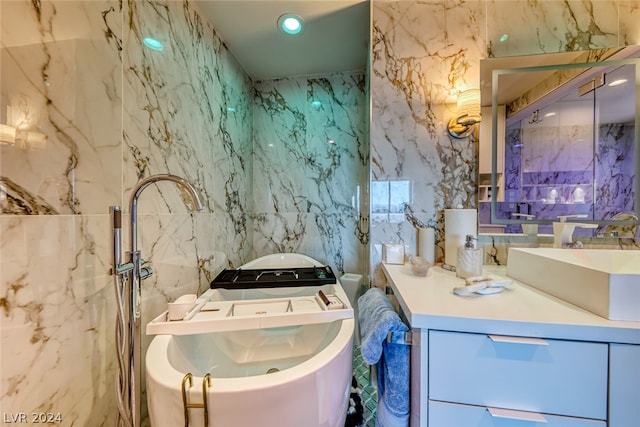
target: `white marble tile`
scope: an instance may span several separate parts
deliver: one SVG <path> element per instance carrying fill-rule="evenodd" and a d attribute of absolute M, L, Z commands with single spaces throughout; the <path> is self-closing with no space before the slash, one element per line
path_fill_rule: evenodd
<path fill-rule="evenodd" d="M 366 194 L 368 147 L 365 131 L 365 103 L 364 76 L 359 73 L 337 73 L 325 76 L 281 79 L 256 83 L 254 115 L 255 140 L 254 151 L 254 228 L 253 253 L 257 256 L 280 251 L 300 251 L 332 265 L 338 271 L 365 272 L 365 248 L 368 240 L 367 215 L 363 210 Z"/>
<path fill-rule="evenodd" d="M 221 268 L 238 266 L 256 256 L 281 250 L 305 252 L 341 271 L 367 274 L 369 256 L 376 281 L 380 244 L 393 240 L 415 245 L 415 220 L 442 228 L 442 208 L 474 202 L 475 148 L 471 140 L 454 141 L 445 134 L 445 124 L 452 115 L 455 92 L 477 85 L 478 60 L 485 57 L 637 43 L 637 1 L 536 2 L 460 1 L 373 1 L 374 15 L 371 90 L 373 106 L 371 155 L 367 143 L 366 118 L 365 79 L 348 77 L 286 79 L 279 84 L 259 86 L 259 93 L 270 92 L 254 107 L 252 84 L 210 26 L 203 22 L 189 3 L 169 1 L 0 1 L 0 32 L 2 76 L 0 118 L 6 118 L 6 106 L 18 88 L 48 139 L 44 147 L 1 146 L 0 175 L 11 199 L 1 199 L 0 234 L 0 337 L 2 341 L 1 406 L 15 411 L 60 410 L 66 425 L 112 425 L 115 417 L 113 332 L 114 302 L 112 277 L 107 275 L 110 261 L 108 205 L 123 205 L 126 219 L 130 190 L 140 179 L 154 173 L 177 173 L 195 184 L 206 206 L 204 212 L 192 214 L 184 205 L 185 193 L 165 182 L 146 190 L 140 200 L 140 250 L 155 266 L 155 275 L 143 283 L 145 319 L 163 311 L 166 302 L 185 292 L 201 292 Z M 408 209 L 390 219 L 372 221 L 369 235 L 368 200 L 370 182 L 408 180 L 412 192 Z M 147 51 L 140 40 L 148 34 L 157 34 L 167 42 L 162 53 Z M 507 244 L 498 241 L 488 255 L 498 262 L 506 261 Z M 508 45 L 498 46 L 495 40 L 505 28 L 514 31 Z M 612 247 L 638 249 L 637 239 L 619 239 Z M 251 123 L 271 130 L 254 140 Z M 320 114 L 309 106 L 310 99 L 321 100 Z M 611 188 L 611 197 L 625 197 L 624 190 Z M 621 7 L 619 18 L 612 14 L 612 5 Z M 271 151 L 271 143 L 282 142 L 282 146 Z"/>
<path fill-rule="evenodd" d="M 474 159 L 476 153 L 470 139 L 456 140 L 446 134 L 446 124 L 455 111 L 454 103 L 458 92 L 479 86 L 478 65 L 484 51 L 484 25 L 484 6 L 483 2 L 381 2 L 374 4 L 373 35 L 372 103 L 371 152 L 372 181 L 382 184 L 386 182 L 409 181 L 411 192 L 405 212 L 420 215 L 421 221 L 434 225 L 441 223 L 439 212 L 446 208 L 458 206 L 475 207 Z M 410 247 L 415 246 L 415 227 L 410 224 L 385 223 L 385 218 L 373 215 L 372 220 L 372 245 L 399 241 Z M 372 266 L 376 265 L 375 250 L 371 249 Z M 461 27 L 458 22 L 473 23 Z"/>
<path fill-rule="evenodd" d="M 0 216 L 0 231 L 3 237 L 0 248 L 0 292 L 2 303 L 2 367 L 1 374 L 2 406 L 14 412 L 60 412 L 65 425 L 89 425 L 94 410 L 103 406 L 102 401 L 106 398 L 111 402 L 113 390 L 113 357 L 111 353 L 114 318 L 111 281 L 107 273 L 109 253 L 108 242 L 103 236 L 107 223 L 107 217 L 51 216 Z M 109 418 L 106 413 L 99 413 L 100 419 Z"/>
<path fill-rule="evenodd" d="M 282 79 L 256 84 L 254 122 L 255 132 L 254 159 L 254 204 L 256 212 L 359 212 L 363 190 L 366 180 L 366 167 L 368 160 L 368 148 L 365 131 L 364 77 L 360 74 L 336 74 L 321 77 Z"/>
<path fill-rule="evenodd" d="M 223 211 L 235 214 L 250 209 L 251 147 L 251 128 L 245 124 L 251 121 L 250 81 L 210 26 L 201 20 L 192 8 L 184 9 L 180 2 L 160 2 L 132 1 L 127 4 L 128 15 L 133 19 L 127 23 L 124 58 L 125 100 L 125 152 L 124 186 L 126 195 L 137 181 L 152 174 L 169 172 L 184 177 L 196 187 L 208 211 Z M 154 212 L 166 205 L 173 209 L 180 204 L 175 192 L 162 191 L 162 199 L 154 198 L 141 203 L 141 212 Z M 164 49 L 158 52 L 148 48 L 140 41 L 147 35 L 152 35 L 164 43 Z"/>
<path fill-rule="evenodd" d="M 108 28 L 106 23 L 118 9 L 118 3 L 106 1 L 90 2 L 60 2 L 59 9 L 51 3 L 6 2 L 3 6 L 2 27 L 2 88 L 1 121 L 19 129 L 15 142 L 3 143 L 0 147 L 1 168 L 9 199 L 1 211 L 12 214 L 55 213 L 101 213 L 103 206 L 119 200 L 119 188 L 112 185 L 121 176 L 120 151 L 121 125 L 121 72 L 117 42 L 119 27 Z M 75 19 L 81 20 L 82 25 L 66 25 Z M 14 21 L 22 21 L 23 27 L 17 27 Z"/>
<path fill-rule="evenodd" d="M 527 2 L 515 0 L 487 0 L 487 24 L 488 38 L 487 54 L 491 57 L 498 57 L 594 49 L 598 48 L 618 46 L 618 2 L 614 0 L 574 1 L 549 1 Z M 509 37 L 503 42 L 499 41 L 505 34 Z"/>
<path fill-rule="evenodd" d="M 366 255 L 368 239 L 368 231 L 365 220 L 358 221 L 357 216 L 338 214 L 267 213 L 254 215 L 253 222 L 255 229 L 254 233 L 253 258 L 272 253 L 283 252 L 296 252 L 305 254 L 321 262 L 331 266 L 337 274 L 346 272 L 362 274 L 366 272 Z"/>
<path fill-rule="evenodd" d="M 522 128 L 522 168 L 522 172 L 559 171 L 581 171 L 593 169 L 593 127 L 575 125 L 577 126 L 563 126 L 555 127 L 551 126 Z"/>
<path fill-rule="evenodd" d="M 640 44 L 640 28 L 637 24 L 640 19 L 640 3 L 636 0 L 619 0 L 619 20 L 620 30 L 618 42 L 619 46 L 635 45 Z"/>

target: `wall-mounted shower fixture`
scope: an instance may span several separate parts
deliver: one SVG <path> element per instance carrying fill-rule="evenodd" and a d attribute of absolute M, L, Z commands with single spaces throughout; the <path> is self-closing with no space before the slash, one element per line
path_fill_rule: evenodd
<path fill-rule="evenodd" d="M 194 187 L 182 177 L 166 174 L 151 175 L 139 183 L 132 191 L 129 205 L 130 215 L 130 249 L 128 262 L 123 264 L 121 236 L 122 229 L 121 206 L 110 206 L 113 228 L 113 262 L 111 273 L 114 277 L 117 310 L 116 321 L 116 342 L 117 358 L 116 389 L 118 410 L 117 427 L 123 423 L 128 427 L 140 427 L 141 389 L 140 379 L 141 365 L 141 281 L 151 276 L 153 271 L 142 258 L 138 248 L 137 235 L 137 202 L 143 190 L 153 183 L 160 181 L 172 181 L 181 187 L 189 194 L 195 210 L 202 210 L 203 206 Z"/>

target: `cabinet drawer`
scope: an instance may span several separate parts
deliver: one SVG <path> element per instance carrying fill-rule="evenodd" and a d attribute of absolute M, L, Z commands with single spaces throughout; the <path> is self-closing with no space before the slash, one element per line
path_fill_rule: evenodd
<path fill-rule="evenodd" d="M 640 426 L 640 345 L 610 344 L 610 378 L 609 385 L 610 389 L 609 402 L 609 427 Z"/>
<path fill-rule="evenodd" d="M 499 410 L 492 409 L 476 406 L 429 401 L 428 412 L 428 427 L 472 426 L 477 427 L 533 427 L 537 426 L 552 427 L 606 427 L 605 421 L 544 414 L 510 411 L 503 413 Z"/>
<path fill-rule="evenodd" d="M 608 348 L 607 344 L 556 340 L 544 340 L 437 331 L 429 331 L 429 399 L 489 407 L 495 407 L 534 412 L 606 420 L 607 410 L 607 392 Z"/>

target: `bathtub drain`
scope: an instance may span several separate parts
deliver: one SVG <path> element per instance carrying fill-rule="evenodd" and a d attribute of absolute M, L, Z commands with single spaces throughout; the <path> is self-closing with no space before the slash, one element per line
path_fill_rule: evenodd
<path fill-rule="evenodd" d="M 279 372 L 279 369 L 277 368 L 269 368 L 271 369 L 267 370 L 266 374 L 270 374 L 272 373 Z"/>

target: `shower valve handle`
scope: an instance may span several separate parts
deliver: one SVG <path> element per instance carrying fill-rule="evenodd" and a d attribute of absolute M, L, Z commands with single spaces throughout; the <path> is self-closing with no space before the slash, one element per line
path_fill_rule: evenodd
<path fill-rule="evenodd" d="M 153 271 L 152 267 L 148 266 L 149 267 L 144 267 L 140 268 L 140 279 L 143 280 L 153 275 Z"/>
<path fill-rule="evenodd" d="M 145 259 L 140 258 L 140 262 L 139 275 L 140 280 L 143 280 L 153 275 L 153 270 L 151 266 L 151 261 L 143 260 Z"/>

